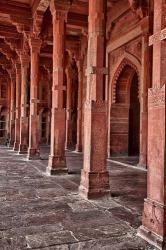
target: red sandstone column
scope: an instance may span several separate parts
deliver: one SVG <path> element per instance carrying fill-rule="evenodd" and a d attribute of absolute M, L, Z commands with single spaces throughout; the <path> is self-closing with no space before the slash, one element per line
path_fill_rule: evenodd
<path fill-rule="evenodd" d="M 140 123 L 140 149 L 139 166 L 145 168 L 147 167 L 147 150 L 148 130 L 148 89 L 150 86 L 150 64 L 151 66 L 150 58 L 149 53 L 150 55 L 149 40 L 149 23 L 148 16 L 141 21 L 143 34 L 142 37 L 142 64 L 140 84 L 141 88 L 140 90 L 141 94 L 141 104 Z"/>
<path fill-rule="evenodd" d="M 11 101 L 11 83 L 9 78 L 7 81 L 7 83 L 8 89 L 7 87 L 8 91 L 7 97 L 8 109 L 7 116 L 6 125 L 6 129 L 7 137 L 9 140 L 10 132 L 10 116 L 11 104 L 10 99 Z M 9 144 L 8 145 L 9 147 Z"/>
<path fill-rule="evenodd" d="M 10 107 L 10 137 L 9 146 L 12 147 L 14 146 L 15 134 L 15 84 L 16 76 L 15 74 L 11 74 L 10 76 L 11 82 L 11 92 Z"/>
<path fill-rule="evenodd" d="M 83 97 L 82 103 L 83 101 L 82 112 L 82 150 L 84 153 L 84 117 L 86 114 L 84 112 L 84 105 L 86 98 L 87 78 L 86 74 L 87 64 L 87 53 L 86 53 L 84 57 L 83 66 L 83 94 L 82 99 Z M 87 50 L 85 51 L 87 52 Z"/>
<path fill-rule="evenodd" d="M 38 119 L 39 121 L 37 109 L 38 97 L 38 80 L 39 60 L 39 55 L 41 44 L 41 40 L 37 38 L 32 38 L 30 39 L 31 59 L 31 72 L 30 91 L 30 108 L 29 127 L 29 142 L 28 155 L 28 159 L 39 159 L 40 157 L 39 145 L 38 136 Z"/>
<path fill-rule="evenodd" d="M 16 66 L 16 107 L 15 124 L 15 135 L 14 148 L 12 148 L 16 151 L 20 150 L 19 149 L 20 137 L 20 112 L 21 96 L 21 65 L 17 63 Z"/>
<path fill-rule="evenodd" d="M 52 0 L 50 5 L 51 9 L 51 12 L 53 16 L 53 75 L 52 98 L 52 106 L 51 129 L 51 146 L 49 160 L 47 170 L 48 174 L 55 174 L 67 171 L 65 157 L 65 138 L 66 130 L 65 132 L 66 126 L 66 112 L 63 106 L 63 91 L 65 90 L 64 85 L 64 60 L 65 52 L 64 54 L 65 37 L 64 39 L 65 33 L 65 22 L 67 18 L 67 13 L 69 6 L 66 1 L 62 4 L 59 2 Z"/>
<path fill-rule="evenodd" d="M 29 64 L 29 56 L 27 55 L 21 54 L 21 71 L 22 75 L 21 90 L 21 111 L 20 128 L 20 141 L 19 150 L 19 154 L 26 154 L 28 150 L 28 138 L 29 134 L 28 127 L 27 107 L 27 76 Z"/>
<path fill-rule="evenodd" d="M 77 138 L 76 151 L 78 152 L 82 152 L 82 103 L 83 87 L 83 60 L 81 59 L 77 61 L 78 75 L 78 96 L 77 113 Z"/>
<path fill-rule="evenodd" d="M 107 152 L 107 102 L 103 100 L 104 92 L 104 87 L 105 75 L 107 71 L 105 67 L 105 26 L 106 22 L 105 11 L 107 0 L 89 0 L 89 25 L 87 69 L 87 79 L 86 98 L 84 110 L 84 158 L 83 169 L 81 173 L 81 181 L 79 190 L 82 195 L 88 198 L 92 198 L 105 195 L 110 192 L 109 187 L 109 174 L 107 170 L 106 164 Z"/>
<path fill-rule="evenodd" d="M 164 18 L 166 14 L 165 4 L 165 0 L 154 0 L 154 35 L 150 39 L 150 44 L 153 44 L 153 76 L 152 87 L 149 91 L 148 100 L 148 165 L 147 188 L 147 198 L 145 199 L 144 206 L 142 225 L 139 230 L 138 235 L 149 242 L 154 245 L 159 249 L 165 249 L 166 245 L 166 152 L 166 124 L 165 120 L 166 104 L 165 97 L 166 75 L 166 46 L 165 41 L 161 41 L 165 34 L 161 35 L 161 30 L 166 27 L 166 19 Z"/>
<path fill-rule="evenodd" d="M 72 129 L 71 112 L 72 112 L 71 107 L 71 99 L 72 87 L 71 89 L 72 81 L 71 83 L 72 79 L 72 71 L 70 67 L 71 67 L 70 64 L 67 70 L 66 69 L 67 86 L 67 90 L 66 107 L 66 139 L 65 148 L 70 150 L 72 147 Z"/>

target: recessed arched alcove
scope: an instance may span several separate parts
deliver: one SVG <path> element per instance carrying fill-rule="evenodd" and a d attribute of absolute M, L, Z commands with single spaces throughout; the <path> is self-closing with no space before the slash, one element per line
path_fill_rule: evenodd
<path fill-rule="evenodd" d="M 111 155 L 135 155 L 139 154 L 139 146 L 140 124 L 140 113 L 139 90 L 139 77 L 136 69 L 129 64 L 125 64 L 119 73 L 114 87 L 115 93 L 115 98 L 114 102 L 111 107 L 110 122 L 110 151 Z"/>

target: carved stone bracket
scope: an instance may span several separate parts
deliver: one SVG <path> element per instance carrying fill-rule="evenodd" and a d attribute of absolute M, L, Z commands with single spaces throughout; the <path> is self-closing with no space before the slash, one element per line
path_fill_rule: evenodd
<path fill-rule="evenodd" d="M 18 33 L 25 33 L 30 32 L 30 29 L 32 25 L 32 19 L 28 18 L 30 19 L 25 18 L 21 18 L 17 16 L 11 15 L 10 17 L 10 21 L 16 26 Z"/>
<path fill-rule="evenodd" d="M 133 12 L 135 12 L 138 17 L 142 19 L 143 18 L 148 15 L 148 5 L 146 0 L 142 1 L 138 0 L 128 0 L 130 5 Z"/>
<path fill-rule="evenodd" d="M 32 36 L 31 36 L 29 40 L 29 45 L 32 51 L 34 51 L 38 53 L 40 53 L 40 49 L 42 44 L 42 40 L 36 37 Z"/>
<path fill-rule="evenodd" d="M 36 36 L 40 36 L 39 35 L 41 31 L 43 20 L 44 12 L 42 11 L 36 11 L 36 12 L 33 17 L 33 32 Z"/>
<path fill-rule="evenodd" d="M 53 18 L 57 19 L 55 20 L 59 20 L 61 19 L 65 21 L 66 23 L 67 21 L 67 16 L 71 3 L 72 2 L 68 0 L 64 0 L 62 4 L 62 2 L 58 0 L 59 1 L 55 0 L 51 0 L 50 7 L 51 12 L 53 16 Z"/>

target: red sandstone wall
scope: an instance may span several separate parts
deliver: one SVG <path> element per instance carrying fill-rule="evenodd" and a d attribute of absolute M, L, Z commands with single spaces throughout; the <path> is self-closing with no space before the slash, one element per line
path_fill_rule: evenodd
<path fill-rule="evenodd" d="M 128 147 L 129 113 L 129 105 L 127 101 L 124 101 L 125 105 L 115 104 L 117 95 L 117 85 L 121 79 L 123 81 L 123 85 L 127 85 L 129 81 L 130 74 L 122 79 L 120 76 L 122 71 L 126 64 L 130 65 L 132 69 L 134 69 L 140 79 L 140 67 L 138 70 L 138 63 L 141 67 L 142 41 L 141 36 L 136 37 L 126 43 L 126 39 L 128 39 L 127 34 L 133 32 L 134 35 L 134 29 L 138 29 L 139 24 L 139 20 L 134 13 L 130 10 L 125 13 L 118 18 L 114 24 L 109 34 L 109 38 L 107 42 L 108 59 L 109 73 L 109 109 L 109 145 L 110 154 L 128 154 Z M 113 42 L 115 47 L 117 42 L 117 48 L 114 50 L 110 50 L 109 46 Z M 122 44 L 119 48 L 118 44 Z M 108 23 L 109 25 L 109 18 Z"/>

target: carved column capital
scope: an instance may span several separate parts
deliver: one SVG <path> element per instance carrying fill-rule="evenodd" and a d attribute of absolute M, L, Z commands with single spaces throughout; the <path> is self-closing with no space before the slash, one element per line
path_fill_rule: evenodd
<path fill-rule="evenodd" d="M 36 12 L 33 17 L 33 32 L 38 35 L 40 34 L 42 26 L 44 13 L 43 11 L 36 11 Z"/>
<path fill-rule="evenodd" d="M 14 73 L 10 73 L 10 78 L 12 83 L 15 82 L 16 76 L 16 74 Z"/>
<path fill-rule="evenodd" d="M 66 22 L 67 22 L 67 16 L 70 6 L 71 1 L 67 0 L 64 0 L 62 4 L 62 2 L 58 0 L 59 1 L 55 0 L 51 0 L 50 6 L 50 10 L 54 19 L 57 20 L 62 20 Z"/>
<path fill-rule="evenodd" d="M 29 45 L 32 52 L 35 52 L 40 53 L 40 49 L 42 44 L 42 40 L 37 37 L 30 37 L 29 41 Z"/>
<path fill-rule="evenodd" d="M 22 53 L 21 51 L 20 56 L 21 65 L 26 66 L 28 66 L 30 61 L 30 59 L 29 55 L 23 52 Z"/>
<path fill-rule="evenodd" d="M 20 63 L 16 63 L 15 66 L 16 70 L 16 74 L 21 74 L 21 64 Z"/>

